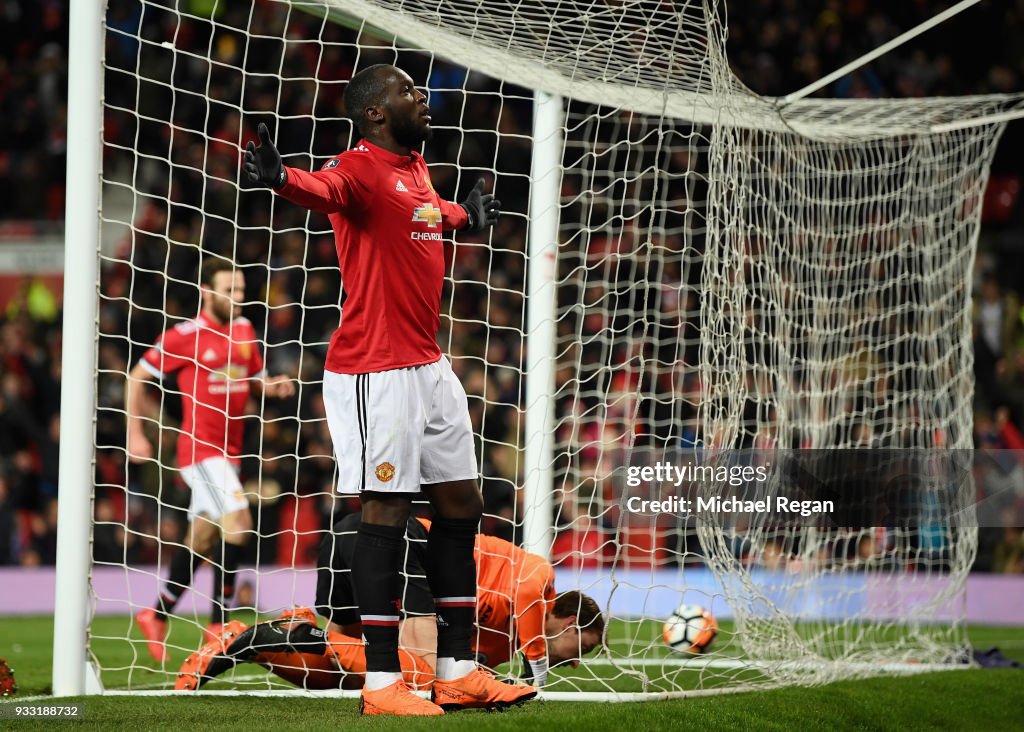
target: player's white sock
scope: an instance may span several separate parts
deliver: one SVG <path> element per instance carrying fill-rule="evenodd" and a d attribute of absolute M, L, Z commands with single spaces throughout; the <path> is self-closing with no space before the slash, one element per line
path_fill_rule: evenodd
<path fill-rule="evenodd" d="M 437 659 L 436 679 L 448 681 L 458 679 L 474 671 L 476 667 L 476 663 L 471 660 L 457 660 L 451 657 L 441 657 Z"/>
<path fill-rule="evenodd" d="M 370 691 L 381 689 L 391 685 L 402 678 L 402 674 L 394 672 L 368 672 L 365 673 L 364 689 Z"/>

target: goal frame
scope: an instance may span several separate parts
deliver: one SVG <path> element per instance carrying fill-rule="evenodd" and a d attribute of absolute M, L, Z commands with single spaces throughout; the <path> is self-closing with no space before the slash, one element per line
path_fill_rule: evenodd
<path fill-rule="evenodd" d="M 80 437 L 60 440 L 59 509 L 55 592 L 59 588 L 61 602 L 55 602 L 52 683 L 55 698 L 104 692 L 98 671 L 86 655 L 90 614 L 91 536 L 94 490 L 93 433 L 95 429 L 98 289 L 103 130 L 104 3 L 73 3 L 70 13 L 67 188 L 77 193 L 66 198 L 65 230 L 77 232 L 73 245 L 65 244 L 64 303 L 75 302 L 77 307 L 65 310 L 63 326 L 61 413 L 63 433 Z M 537 90 L 531 131 L 534 141 L 531 160 L 530 217 L 527 270 L 528 314 L 527 326 L 528 360 L 525 385 L 529 406 L 526 414 L 524 548 L 549 559 L 552 540 L 551 516 L 554 439 L 554 367 L 556 300 L 556 253 L 559 221 L 558 204 L 562 149 L 563 97 Z M 82 481 L 71 476 L 89 476 L 89 491 L 81 491 Z"/>
<path fill-rule="evenodd" d="M 97 283 L 100 225 L 103 117 L 104 2 L 70 3 L 69 28 L 66 202 L 64 268 L 64 295 L 61 388 L 61 423 L 64 439 L 60 439 L 58 522 L 55 593 L 52 687 L 55 698 L 102 692 L 98 676 L 86 655 L 89 614 L 88 598 L 91 561 L 91 524 L 94 487 L 93 433 L 94 429 L 97 350 L 96 334 L 98 303 Z"/>
<path fill-rule="evenodd" d="M 104 692 L 87 652 L 90 614 L 91 534 L 94 491 L 93 436 L 96 412 L 97 317 L 103 129 L 104 3 L 72 3 L 70 18 L 66 231 L 75 233 L 65 244 L 64 302 L 75 306 L 64 310 L 61 402 L 62 429 L 66 439 L 61 440 L 56 585 L 60 596 L 55 605 L 52 689 L 57 698 Z M 547 556 L 551 548 L 553 426 L 554 422 L 555 254 L 558 232 L 558 186 L 562 154 L 563 97 L 535 88 L 529 214 L 530 220 L 527 265 L 527 338 L 525 472 L 524 549 Z M 739 688 L 642 695 L 646 699 L 706 695 L 746 690 Z M 1006 120 L 1024 116 L 1024 110 L 1019 109 L 989 118 L 971 119 L 948 127 L 971 126 L 995 119 Z M 574 692 L 545 695 L 549 698 L 608 699 L 607 695 Z M 695 99 L 674 100 L 697 113 Z M 600 96 L 593 88 L 586 88 L 580 98 Z M 654 102 L 664 112 L 669 103 L 661 97 Z M 617 694 L 615 701 L 633 700 L 630 694 Z M 956 7 L 961 10 L 973 2 L 966 0 Z"/>

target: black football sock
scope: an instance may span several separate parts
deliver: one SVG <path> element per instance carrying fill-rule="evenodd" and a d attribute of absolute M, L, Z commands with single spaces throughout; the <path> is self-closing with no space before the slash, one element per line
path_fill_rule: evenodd
<path fill-rule="evenodd" d="M 225 612 L 224 601 L 224 571 L 220 564 L 215 560 L 212 563 L 213 587 L 210 617 L 210 624 L 223 624 Z"/>
<path fill-rule="evenodd" d="M 223 624 L 224 616 L 224 571 L 223 567 L 224 557 L 224 545 L 222 541 L 213 549 L 209 558 L 212 574 L 212 583 L 210 624 Z"/>
<path fill-rule="evenodd" d="M 475 620 L 476 600 L 476 564 L 474 556 L 474 545 L 478 524 L 477 520 L 436 518 L 432 523 L 429 534 L 425 569 L 437 611 L 438 625 L 437 657 L 460 660 L 472 660 L 471 642 Z"/>
<path fill-rule="evenodd" d="M 237 571 L 243 546 L 224 542 L 222 546 L 222 554 L 221 563 L 214 562 L 213 567 L 214 585 L 213 601 L 211 612 L 211 624 L 223 624 L 227 617 L 227 612 L 234 597 Z"/>
<path fill-rule="evenodd" d="M 402 583 L 400 572 L 405 551 L 405 527 L 392 527 L 360 523 L 355 545 L 351 574 L 360 615 L 363 635 L 366 640 L 366 667 L 368 672 L 401 672 L 398 650 L 399 620 Z"/>
<path fill-rule="evenodd" d="M 180 597 L 191 584 L 196 567 L 203 561 L 203 557 L 186 547 L 180 549 L 172 558 L 169 575 L 164 587 L 161 591 L 154 609 L 158 618 L 165 621 L 168 614 L 172 612 Z"/>

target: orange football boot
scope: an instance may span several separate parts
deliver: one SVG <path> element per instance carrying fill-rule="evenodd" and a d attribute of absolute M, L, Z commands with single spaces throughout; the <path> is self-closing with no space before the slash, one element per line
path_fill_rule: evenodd
<path fill-rule="evenodd" d="M 535 697 L 538 692 L 534 687 L 508 684 L 498 681 L 492 674 L 478 666 L 474 671 L 458 679 L 452 680 L 435 679 L 433 685 L 432 700 L 446 711 L 452 711 L 469 708 L 485 708 L 491 710 L 499 710 L 523 703 Z"/>
<path fill-rule="evenodd" d="M 403 679 L 399 679 L 392 684 L 379 690 L 369 691 L 364 688 L 361 695 L 360 708 L 360 713 L 364 715 L 427 716 L 436 716 L 445 714 L 443 709 L 435 704 L 415 694 Z"/>
<path fill-rule="evenodd" d="M 221 623 L 210 623 L 204 630 L 203 642 L 208 643 L 213 642 L 220 638 L 225 626 Z"/>
<path fill-rule="evenodd" d="M 135 615 L 135 622 L 142 634 L 146 638 L 149 651 L 154 660 L 162 663 L 168 661 L 168 656 L 165 643 L 167 635 L 167 622 L 158 618 L 153 608 L 146 608 Z"/>
<path fill-rule="evenodd" d="M 233 660 L 224 655 L 232 640 L 249 627 L 237 619 L 224 625 L 221 634 L 213 640 L 208 642 L 187 658 L 179 671 L 175 686 L 176 690 L 196 691 L 208 681 L 222 673 L 235 664 Z M 216 667 L 211 670 L 211 665 Z"/>
<path fill-rule="evenodd" d="M 317 626 L 317 616 L 311 608 L 305 607 L 295 607 L 284 611 L 277 617 L 272 620 L 278 621 L 292 618 L 298 621 L 305 621 Z"/>

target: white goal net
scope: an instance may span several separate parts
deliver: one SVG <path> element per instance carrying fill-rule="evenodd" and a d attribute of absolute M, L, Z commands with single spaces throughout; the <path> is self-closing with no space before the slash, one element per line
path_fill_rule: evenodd
<path fill-rule="evenodd" d="M 146 418 L 154 459 L 129 465 L 125 448 L 125 386 L 129 370 L 165 330 L 198 314 L 200 260 L 225 257 L 246 275 L 246 304 L 269 372 L 298 380 L 295 399 L 252 399 L 240 473 L 254 520 L 231 613 L 247 621 L 313 602 L 317 547 L 334 522 L 359 506 L 335 494 L 337 478 L 320 395 L 325 348 L 340 315 L 341 284 L 329 222 L 240 181 L 240 151 L 265 121 L 288 165 L 312 170 L 357 141 L 340 99 L 352 71 L 374 63 L 396 64 L 429 92 L 435 134 L 424 150 L 436 190 L 456 201 L 483 175 L 505 207 L 498 225 L 484 236 L 457 235 L 442 308 L 441 345 L 469 394 L 487 511 L 480 529 L 544 553 L 555 566 L 558 591 L 579 590 L 595 598 L 608 620 L 604 647 L 578 665 L 554 669 L 548 690 L 607 698 L 728 691 L 760 685 L 811 683 L 945 662 L 966 647 L 963 586 L 977 546 L 959 452 L 971 447 L 970 277 L 988 168 L 1003 127 L 985 119 L 1021 102 L 1015 97 L 778 104 L 749 92 L 732 74 L 725 57 L 725 3 L 351 0 L 234 3 L 175 0 L 109 0 L 105 26 L 101 226 L 89 654 L 106 688 L 171 689 L 182 660 L 199 646 L 215 595 L 216 550 L 172 613 L 167 662 L 152 661 L 131 617 L 154 603 L 172 557 L 183 550 L 188 500 L 173 448 L 181 430 L 181 388 L 172 381 L 148 392 L 158 407 Z M 683 602 L 707 607 L 719 620 L 718 638 L 700 657 L 680 655 L 661 642 L 662 622 Z M 553 157 L 535 156 L 535 94 L 555 100 L 558 138 Z M 765 469 L 765 481 L 727 482 L 642 470 L 659 466 Z M 845 513 L 792 517 L 772 509 L 777 494 L 812 499 L 841 495 Z M 221 688 L 263 690 L 289 687 L 254 665 L 224 675 Z M 716 499 L 769 500 L 769 509 L 688 511 L 681 507 Z M 882 475 L 915 478 L 905 491 L 871 493 Z M 531 202 L 531 188 L 554 175 L 554 200 Z M 527 359 L 553 374 L 553 393 L 532 377 Z M 542 435 L 529 433 L 532 410 L 551 410 Z M 898 505 L 899 520 L 863 506 Z M 528 307 L 541 307 L 543 327 L 530 327 Z"/>

